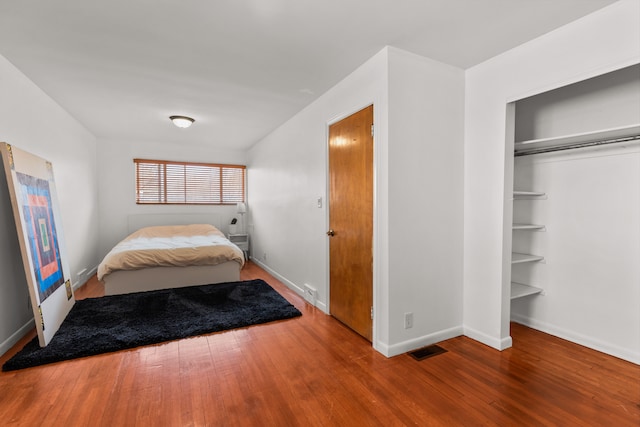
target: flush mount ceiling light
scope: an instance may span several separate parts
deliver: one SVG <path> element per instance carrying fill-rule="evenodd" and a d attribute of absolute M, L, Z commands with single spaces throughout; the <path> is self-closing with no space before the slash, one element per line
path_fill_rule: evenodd
<path fill-rule="evenodd" d="M 187 128 L 191 126 L 195 120 L 192 118 L 185 116 L 179 116 L 175 115 L 177 116 L 170 116 L 170 120 L 174 123 L 173 124 L 180 128 Z"/>

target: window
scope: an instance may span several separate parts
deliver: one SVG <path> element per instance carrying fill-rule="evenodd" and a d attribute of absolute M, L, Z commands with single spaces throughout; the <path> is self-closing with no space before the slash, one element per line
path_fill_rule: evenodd
<path fill-rule="evenodd" d="M 212 204 L 216 205 L 233 204 L 244 202 L 245 194 L 245 175 L 246 167 L 241 165 L 233 165 L 181 162 L 157 160 L 134 159 L 136 171 L 136 204 Z"/>

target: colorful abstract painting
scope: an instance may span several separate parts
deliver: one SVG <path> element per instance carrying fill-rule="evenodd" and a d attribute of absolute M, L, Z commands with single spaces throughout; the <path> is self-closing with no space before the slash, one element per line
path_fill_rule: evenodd
<path fill-rule="evenodd" d="M 53 339 L 75 302 L 69 267 L 62 224 L 52 163 L 40 157 L 5 142 L 0 142 L 0 156 L 13 213 L 17 233 L 19 249 L 29 293 L 30 303 L 35 322 L 39 345 L 45 348 Z"/>
<path fill-rule="evenodd" d="M 18 198 L 21 205 L 30 249 L 40 302 L 43 301 L 64 283 L 64 279 L 53 212 L 49 181 L 20 173 L 16 173 L 19 186 Z"/>

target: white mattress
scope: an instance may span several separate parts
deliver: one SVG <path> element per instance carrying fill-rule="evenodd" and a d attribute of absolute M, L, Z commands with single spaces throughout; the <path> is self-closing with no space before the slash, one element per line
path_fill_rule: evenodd
<path fill-rule="evenodd" d="M 241 265 L 234 261 L 230 261 L 213 266 L 165 267 L 155 267 L 137 270 L 117 271 L 104 277 L 105 295 L 127 294 L 128 293 L 180 287 L 238 281 L 240 280 Z"/>

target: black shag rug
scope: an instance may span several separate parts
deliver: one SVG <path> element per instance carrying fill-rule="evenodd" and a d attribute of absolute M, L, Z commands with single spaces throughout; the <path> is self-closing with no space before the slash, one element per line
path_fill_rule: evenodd
<path fill-rule="evenodd" d="M 37 337 L 3 365 L 3 371 L 15 370 L 77 358 L 122 350 L 215 332 L 301 316 L 300 312 L 264 281 L 258 280 L 186 287 L 78 300 L 49 344 L 43 348 L 39 346 Z"/>

